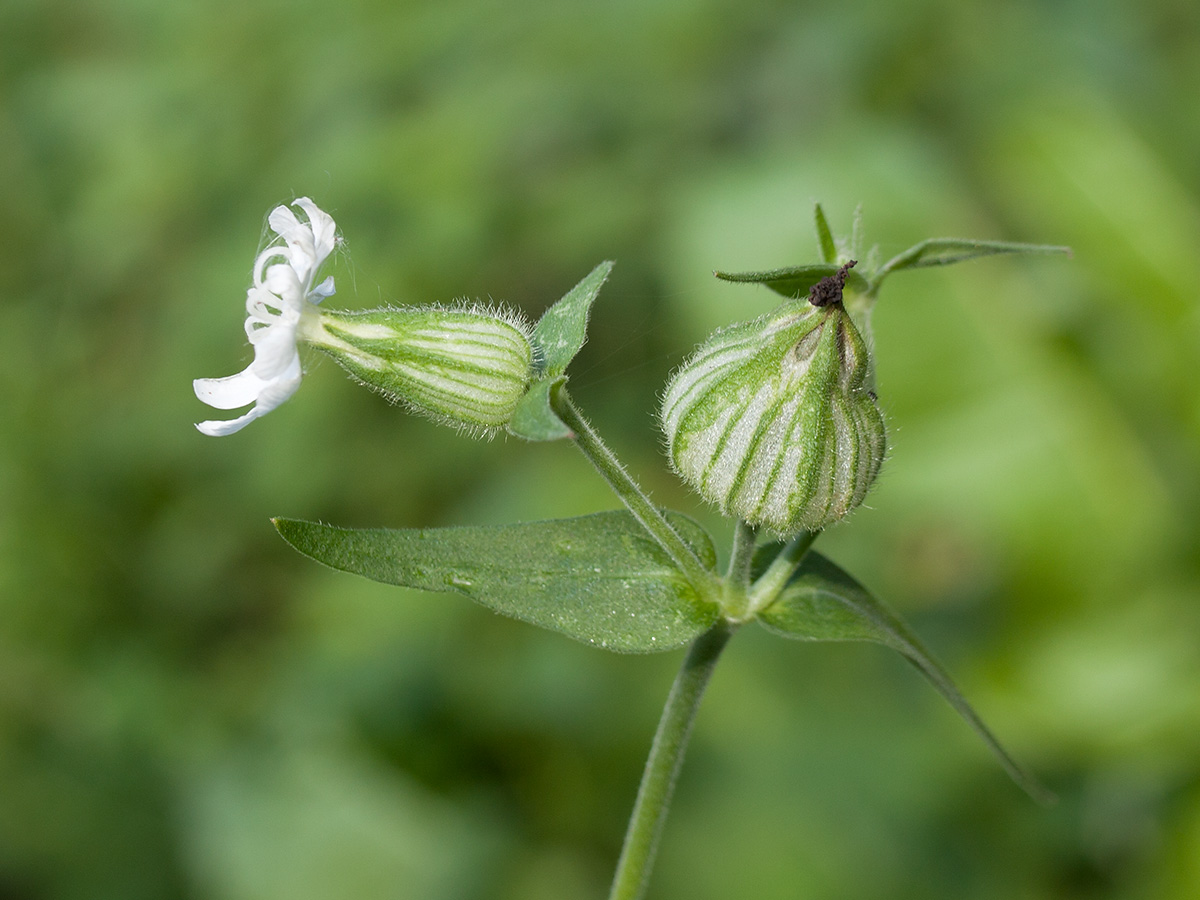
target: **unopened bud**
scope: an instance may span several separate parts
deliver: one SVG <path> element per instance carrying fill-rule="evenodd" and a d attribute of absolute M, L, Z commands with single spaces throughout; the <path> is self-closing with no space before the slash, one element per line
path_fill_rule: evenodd
<path fill-rule="evenodd" d="M 478 308 L 451 309 L 428 307 L 371 310 L 366 312 L 326 311 L 308 325 L 301 337 L 332 357 L 357 380 L 414 411 L 475 434 L 491 434 L 507 424 L 528 387 L 533 373 L 533 355 L 528 326 L 514 314 Z"/>
<path fill-rule="evenodd" d="M 842 304 L 841 289 L 851 263 L 813 287 L 809 297 L 786 302 L 766 316 L 718 331 L 675 373 L 666 390 L 661 416 L 673 465 L 684 480 L 724 513 L 787 535 L 803 530 L 817 531 L 841 519 L 861 503 L 879 471 L 886 445 L 884 421 L 867 383 L 870 366 L 868 347 Z"/>

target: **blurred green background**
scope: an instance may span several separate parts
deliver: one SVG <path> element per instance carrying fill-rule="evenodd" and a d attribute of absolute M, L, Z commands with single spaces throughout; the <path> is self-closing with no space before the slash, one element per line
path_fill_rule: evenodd
<path fill-rule="evenodd" d="M 947 235 L 1072 244 L 1075 258 L 996 259 L 893 277 L 875 314 L 880 395 L 890 423 L 890 458 L 868 505 L 819 545 L 908 616 L 1012 750 L 1062 795 L 1055 809 L 1035 807 L 915 671 L 880 647 L 785 643 L 753 627 L 736 636 L 706 697 L 651 891 L 651 898 L 1192 898 L 1200 895 L 1200 389 L 1200 11 L 1193 0 L 742 2 L 732 0 L 201 2 L 3 0 L 0 24 L 0 899 L 531 900 L 603 897 L 649 741 L 679 655 L 618 658 L 492 615 L 457 597 L 398 591 L 325 570 L 289 551 L 267 522 L 276 513 L 347 524 L 406 526 L 518 521 L 610 509 L 615 501 L 572 446 L 472 441 L 391 408 L 314 355 L 298 397 L 233 438 L 206 439 L 191 424 L 212 414 L 191 395 L 191 378 L 231 374 L 247 363 L 241 304 L 269 208 L 307 194 L 335 216 L 347 245 L 333 267 L 343 308 L 493 297 L 537 315 L 603 258 L 618 260 L 571 381 L 577 398 L 659 502 L 703 517 L 725 543 L 729 531 L 668 473 L 654 426 L 655 399 L 670 369 L 712 328 L 771 308 L 767 290 L 717 283 L 709 273 L 815 261 L 812 200 L 844 231 L 861 202 L 868 239 L 890 255 L 925 237 Z"/>

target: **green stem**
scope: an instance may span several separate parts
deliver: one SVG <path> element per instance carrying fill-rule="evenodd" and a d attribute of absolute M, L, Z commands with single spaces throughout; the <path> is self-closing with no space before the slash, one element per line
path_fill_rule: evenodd
<path fill-rule="evenodd" d="M 746 619 L 751 619 L 768 606 L 776 599 L 800 564 L 803 558 L 818 535 L 820 531 L 802 531 L 793 538 L 780 552 L 763 575 L 758 578 L 751 587 L 748 596 Z"/>
<path fill-rule="evenodd" d="M 688 579 L 696 588 L 705 592 L 716 592 L 718 580 L 704 565 L 694 551 L 677 533 L 660 510 L 626 471 L 617 458 L 574 404 L 565 388 L 560 388 L 552 393 L 551 404 L 554 412 L 571 431 L 575 444 L 592 463 L 637 520 L 671 558 Z"/>
<path fill-rule="evenodd" d="M 728 571 L 723 583 L 722 609 L 729 620 L 740 622 L 747 620 L 748 596 L 752 565 L 758 533 L 757 528 L 740 519 L 736 522 Z"/>
<path fill-rule="evenodd" d="M 728 571 L 726 579 L 728 583 L 744 588 L 748 585 L 753 557 L 756 546 L 757 528 L 740 519 L 736 522 Z"/>
<path fill-rule="evenodd" d="M 722 651 L 736 627 L 721 621 L 693 643 L 670 691 L 647 762 L 608 900 L 638 900 L 644 895 L 658 843 L 694 720 L 705 688 Z"/>

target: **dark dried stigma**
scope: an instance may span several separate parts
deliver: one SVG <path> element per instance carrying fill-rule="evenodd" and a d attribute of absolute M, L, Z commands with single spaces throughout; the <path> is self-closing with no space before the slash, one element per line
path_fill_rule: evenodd
<path fill-rule="evenodd" d="M 824 277 L 810 288 L 809 302 L 816 307 L 823 307 L 841 302 L 843 298 L 843 290 L 849 269 L 856 265 L 857 260 L 850 260 L 833 275 Z"/>

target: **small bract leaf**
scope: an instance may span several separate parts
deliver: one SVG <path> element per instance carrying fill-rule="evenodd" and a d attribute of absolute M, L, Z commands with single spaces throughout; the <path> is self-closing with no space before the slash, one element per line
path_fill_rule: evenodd
<path fill-rule="evenodd" d="M 824 278 L 836 275 L 839 269 L 839 265 L 823 263 L 788 267 L 760 272 L 732 273 L 717 271 L 713 273 L 719 279 L 734 282 L 763 284 L 782 296 L 795 299 L 807 296 L 812 287 Z M 865 293 L 868 289 L 866 278 L 852 269 L 847 275 L 845 284 L 847 291 Z"/>
<path fill-rule="evenodd" d="M 776 602 L 760 613 L 759 620 L 768 630 L 793 639 L 820 641 L 870 641 L 884 644 L 899 652 L 922 673 L 982 739 L 1014 781 L 1038 802 L 1052 802 L 1053 796 L 1011 757 L 965 699 L 946 672 L 904 622 L 851 576 L 819 553 L 810 551 Z"/>
<path fill-rule="evenodd" d="M 518 405 L 506 428 L 511 434 L 529 441 L 549 441 L 572 437 L 572 432 L 551 408 L 553 392 L 566 382 L 564 371 L 586 341 L 586 332 L 590 308 L 614 265 L 610 260 L 597 266 L 567 294 L 545 312 L 535 327 L 531 340 L 535 348 L 538 368 L 533 382 Z"/>
<path fill-rule="evenodd" d="M 425 529 L 349 529 L 284 518 L 272 520 L 284 539 L 302 553 L 329 566 L 389 584 L 431 591 L 460 593 L 495 611 L 614 652 L 658 652 L 683 646 L 708 629 L 720 615 L 715 604 L 703 600 L 673 562 L 627 511 L 615 511 L 574 518 L 504 526 L 477 526 Z M 685 538 L 708 568 L 716 566 L 716 556 L 710 536 L 694 520 L 671 512 L 670 523 Z"/>
<path fill-rule="evenodd" d="M 836 264 L 838 259 L 836 243 L 821 206 L 818 202 L 814 207 L 814 216 L 819 246 L 823 262 L 827 264 Z"/>
<path fill-rule="evenodd" d="M 565 425 L 554 411 L 550 402 L 553 391 L 563 384 L 565 376 L 560 375 L 550 378 L 545 378 L 533 384 L 518 404 L 507 427 L 511 434 L 529 441 L 549 441 L 572 437 L 572 431 Z"/>
<path fill-rule="evenodd" d="M 614 262 L 606 261 L 599 264 L 569 292 L 545 312 L 535 327 L 532 340 L 538 350 L 542 376 L 553 376 L 562 374 L 586 341 L 586 331 L 590 307 L 611 271 Z"/>

